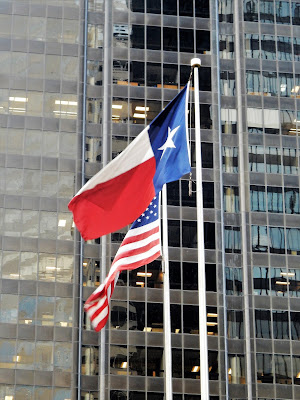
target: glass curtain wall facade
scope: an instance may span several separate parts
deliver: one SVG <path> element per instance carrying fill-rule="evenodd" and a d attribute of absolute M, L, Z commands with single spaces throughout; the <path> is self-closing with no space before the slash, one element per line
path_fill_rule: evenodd
<path fill-rule="evenodd" d="M 205 250 L 207 305 L 207 322 L 210 400 L 277 399 L 300 399 L 300 346 L 299 266 L 300 242 L 299 161 L 298 126 L 300 122 L 300 3 L 296 1 L 257 0 L 163 0 L 3 0 L 0 5 L 0 215 L 1 227 L 0 398 L 6 400 L 41 400 L 100 400 L 100 335 L 92 330 L 90 323 L 79 311 L 84 301 L 99 285 L 128 228 L 103 238 L 82 243 L 66 205 L 81 186 L 107 162 L 117 156 L 181 89 L 188 82 L 191 58 L 201 57 L 200 94 Z M 111 315 L 105 331 L 105 398 L 112 400 L 164 400 L 163 276 L 161 262 L 157 260 L 143 268 L 121 274 L 111 302 Z M 167 186 L 171 297 L 172 365 L 174 400 L 195 400 L 200 398 L 200 380 L 197 239 L 195 183 L 191 197 L 188 192 L 188 176 Z M 192 175 L 195 179 L 194 120 L 191 116 Z"/>

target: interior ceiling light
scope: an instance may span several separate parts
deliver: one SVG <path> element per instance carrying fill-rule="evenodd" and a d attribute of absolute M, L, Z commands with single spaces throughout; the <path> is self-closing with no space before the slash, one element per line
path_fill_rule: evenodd
<path fill-rule="evenodd" d="M 146 114 L 136 113 L 134 113 L 133 116 L 134 118 L 138 118 L 145 119 L 146 118 Z"/>
<path fill-rule="evenodd" d="M 20 102 L 28 102 L 28 98 L 22 97 L 9 97 L 10 102 L 11 101 Z"/>
<path fill-rule="evenodd" d="M 135 110 L 140 111 L 149 111 L 149 107 L 137 106 L 136 105 Z"/>
<path fill-rule="evenodd" d="M 112 104 L 112 109 L 120 109 L 121 110 L 123 106 L 122 105 Z"/>

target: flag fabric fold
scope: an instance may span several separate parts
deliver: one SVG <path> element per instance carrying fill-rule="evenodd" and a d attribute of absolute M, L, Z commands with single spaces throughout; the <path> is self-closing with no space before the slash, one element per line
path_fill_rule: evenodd
<path fill-rule="evenodd" d="M 131 143 L 126 149 L 86 183 L 70 202 L 68 206 L 73 215 L 74 221 L 84 240 L 94 239 L 120 229 L 134 221 L 146 208 L 154 196 L 158 194 L 164 184 L 177 180 L 183 175 L 190 172 L 190 165 L 187 135 L 187 106 L 189 86 L 188 84 L 167 106 Z"/>
<path fill-rule="evenodd" d="M 161 255 L 160 229 L 159 208 L 159 204 L 158 200 L 159 196 L 155 196 L 145 211 L 141 215 L 132 225 L 125 237 L 113 261 L 108 275 L 103 283 L 92 294 L 86 301 L 84 308 L 92 323 L 93 327 L 96 331 L 100 331 L 106 323 L 109 316 L 109 302 L 117 282 L 120 272 L 124 270 L 130 270 L 135 269 L 151 262 Z"/>

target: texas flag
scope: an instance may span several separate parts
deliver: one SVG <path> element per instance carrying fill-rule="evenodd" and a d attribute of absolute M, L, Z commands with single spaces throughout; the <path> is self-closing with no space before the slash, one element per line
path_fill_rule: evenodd
<path fill-rule="evenodd" d="M 187 108 L 189 85 L 187 85 L 150 124 L 135 138 L 127 148 L 86 183 L 70 202 L 68 206 L 73 215 L 74 221 L 84 240 L 94 239 L 118 230 L 131 223 L 141 215 L 148 206 L 155 195 L 160 192 L 164 184 L 177 180 L 182 176 L 190 171 L 190 163 L 188 147 L 187 122 Z"/>

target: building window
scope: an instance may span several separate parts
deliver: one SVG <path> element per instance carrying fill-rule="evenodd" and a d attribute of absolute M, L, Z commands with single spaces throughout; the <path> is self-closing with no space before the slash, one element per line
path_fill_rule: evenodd
<path fill-rule="evenodd" d="M 276 23 L 279 24 L 290 24 L 290 2 L 288 1 L 280 1 L 276 0 Z"/>
<path fill-rule="evenodd" d="M 238 171 L 238 149 L 237 147 L 233 147 L 223 146 L 222 149 L 223 170 L 223 172 L 230 173 L 237 173 Z"/>
<path fill-rule="evenodd" d="M 256 58 L 256 59 L 261 57 L 260 52 L 259 39 L 259 35 L 257 34 L 245 34 L 245 53 L 247 58 Z"/>
<path fill-rule="evenodd" d="M 254 267 L 253 270 L 253 291 L 255 295 L 269 295 L 270 293 L 269 271 L 269 268 L 263 267 Z"/>
<path fill-rule="evenodd" d="M 252 241 L 252 251 L 255 252 L 268 252 L 268 246 L 269 240 L 267 232 L 267 226 L 264 226 L 252 225 L 251 229 Z"/>
<path fill-rule="evenodd" d="M 267 147 L 266 150 L 266 172 L 269 173 L 273 173 L 277 174 L 282 172 L 281 159 L 281 149 L 277 147 Z"/>
<path fill-rule="evenodd" d="M 235 109 L 229 109 L 221 108 L 221 117 L 222 133 L 231 134 L 236 134 L 237 132 L 237 110 Z"/>
<path fill-rule="evenodd" d="M 235 50 L 234 49 L 234 36 L 232 35 L 220 34 L 219 37 L 219 44 L 220 58 L 223 59 L 233 59 L 234 57 Z M 221 2 L 222 1 L 219 1 L 219 5 Z"/>
<path fill-rule="evenodd" d="M 265 172 L 264 157 L 264 150 L 263 146 L 258 146 L 252 145 L 250 146 L 249 147 L 249 168 L 250 172 Z"/>
<path fill-rule="evenodd" d="M 273 310 L 272 314 L 273 326 L 273 338 L 276 339 L 289 339 L 289 323 L 288 312 L 286 311 L 281 311 Z"/>
<path fill-rule="evenodd" d="M 296 255 L 300 254 L 300 230 L 297 228 L 286 228 L 286 233 L 287 249 L 287 253 L 289 254 Z"/>
<path fill-rule="evenodd" d="M 267 187 L 268 210 L 269 212 L 276 213 L 283 213 L 283 203 L 282 188 L 280 187 Z"/>
<path fill-rule="evenodd" d="M 260 22 L 267 23 L 274 23 L 274 1 L 272 0 L 260 0 Z"/>
<path fill-rule="evenodd" d="M 225 252 L 228 253 L 240 253 L 241 251 L 241 240 L 240 227 L 225 226 L 224 235 L 225 233 Z"/>
<path fill-rule="evenodd" d="M 287 272 L 285 268 L 271 268 L 271 293 L 273 296 L 286 297 L 288 296 L 288 288 L 289 284 L 288 280 L 288 276 Z"/>
<path fill-rule="evenodd" d="M 234 213 L 238 213 L 239 211 L 239 188 L 234 186 L 224 186 L 223 190 L 224 198 L 224 210 L 225 212 Z"/>
<path fill-rule="evenodd" d="M 298 174 L 298 163 L 297 152 L 296 148 L 292 149 L 293 148 L 283 148 L 283 170 L 284 174 L 294 174 L 294 175 Z"/>
<path fill-rule="evenodd" d="M 276 383 L 281 384 L 287 385 L 288 384 L 292 384 L 291 360 L 291 359 L 290 355 L 275 354 L 274 357 L 275 371 L 275 375 Z"/>
<path fill-rule="evenodd" d="M 243 339 L 244 337 L 244 328 L 243 315 L 243 311 L 232 310 L 228 310 L 227 313 L 227 333 L 229 338 L 234 339 Z"/>
<path fill-rule="evenodd" d="M 257 383 L 273 383 L 274 377 L 272 363 L 272 354 L 258 353 L 256 355 L 256 361 L 257 379 Z"/>
<path fill-rule="evenodd" d="M 247 70 L 246 73 L 246 86 L 247 94 L 252 95 L 260 95 L 262 90 L 261 78 L 260 71 L 253 71 Z"/>
<path fill-rule="evenodd" d="M 221 22 L 225 22 L 232 23 L 233 21 L 233 0 L 219 0 L 219 21 Z"/>
<path fill-rule="evenodd" d="M 230 384 L 244 384 L 246 383 L 245 374 L 245 362 L 244 355 L 234 354 L 228 354 L 228 380 Z"/>
<path fill-rule="evenodd" d="M 241 296 L 243 291 L 242 286 L 242 270 L 241 268 L 227 267 L 225 268 L 226 280 L 226 294 L 229 295 Z"/>
<path fill-rule="evenodd" d="M 300 338 L 300 313 L 298 312 L 290 312 L 291 326 L 291 336 L 292 340 L 299 340 Z M 300 373 L 300 370 L 299 371 Z"/>
<path fill-rule="evenodd" d="M 265 190 L 265 186 L 257 186 L 251 185 L 250 188 L 250 201 L 251 211 L 260 212 L 265 212 L 266 210 Z"/>
<path fill-rule="evenodd" d="M 154 50 L 161 50 L 161 29 L 160 27 L 152 26 L 147 26 L 147 49 Z"/>
<path fill-rule="evenodd" d="M 299 188 L 285 188 L 284 190 L 285 204 L 285 213 L 288 214 L 300 214 L 299 192 Z"/>
<path fill-rule="evenodd" d="M 271 315 L 269 310 L 255 310 L 255 330 L 256 338 L 265 338 L 269 339 L 272 337 L 271 334 Z"/>
<path fill-rule="evenodd" d="M 285 239 L 284 228 L 276 227 L 269 227 L 270 247 L 270 253 L 284 254 L 285 252 Z"/>
<path fill-rule="evenodd" d="M 246 21 L 257 22 L 258 20 L 258 0 L 244 0 L 244 20 Z"/>

